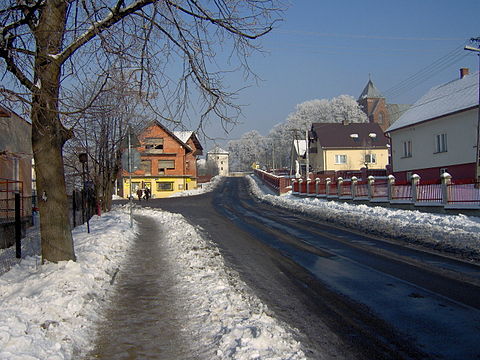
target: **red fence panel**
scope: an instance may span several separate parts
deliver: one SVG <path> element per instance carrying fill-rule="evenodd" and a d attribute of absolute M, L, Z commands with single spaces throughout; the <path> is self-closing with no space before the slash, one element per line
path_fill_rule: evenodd
<path fill-rule="evenodd" d="M 319 183 L 318 185 L 318 189 L 317 194 L 320 195 L 326 195 L 326 184 L 324 183 Z"/>
<path fill-rule="evenodd" d="M 412 188 L 411 184 L 407 184 L 403 185 L 393 185 L 392 188 L 392 200 L 411 200 L 412 198 Z"/>
<path fill-rule="evenodd" d="M 441 184 L 418 184 L 417 187 L 417 202 L 425 202 L 442 203 L 443 200 Z"/>
<path fill-rule="evenodd" d="M 351 182 L 343 182 L 343 184 L 341 186 L 341 196 L 352 196 L 351 186 Z"/>
<path fill-rule="evenodd" d="M 356 186 L 356 197 L 368 197 L 368 183 L 366 182 L 358 182 Z"/>
<path fill-rule="evenodd" d="M 375 198 L 387 198 L 388 196 L 388 187 L 387 183 L 374 183 L 373 188 L 373 192 L 372 197 Z"/>
<path fill-rule="evenodd" d="M 448 203 L 461 203 L 467 205 L 480 205 L 480 189 L 478 184 L 470 183 L 465 183 L 461 184 L 451 184 L 447 185 Z"/>

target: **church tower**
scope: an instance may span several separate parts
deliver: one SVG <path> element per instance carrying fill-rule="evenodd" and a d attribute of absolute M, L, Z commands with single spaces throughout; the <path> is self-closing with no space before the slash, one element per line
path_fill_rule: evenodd
<path fill-rule="evenodd" d="M 378 89 L 376 88 L 371 79 L 370 78 L 363 91 L 357 101 L 363 110 L 366 114 L 370 123 L 378 123 L 384 132 L 389 126 L 390 124 L 389 114 L 386 103 L 385 99 Z"/>

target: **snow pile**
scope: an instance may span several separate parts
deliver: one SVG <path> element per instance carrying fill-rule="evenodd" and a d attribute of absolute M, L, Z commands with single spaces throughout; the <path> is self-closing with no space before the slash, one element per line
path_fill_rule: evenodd
<path fill-rule="evenodd" d="M 129 224 L 128 207 L 124 206 L 90 221 L 91 233 L 87 234 L 85 225 L 73 230 L 77 262 L 63 262 L 40 265 L 40 257 L 28 257 L 0 277 L 0 359 L 51 359 L 56 360 L 80 358 L 92 350 L 96 327 L 101 321 L 101 313 L 113 293 L 114 281 L 135 239 L 136 226 L 131 230 Z M 187 339 L 200 342 L 195 346 L 212 348 L 218 359 L 305 359 L 300 344 L 292 338 L 292 332 L 270 315 L 267 307 L 260 302 L 239 278 L 238 274 L 227 269 L 217 248 L 202 238 L 197 229 L 188 224 L 181 215 L 137 207 L 134 212 L 153 217 L 158 222 L 164 233 L 163 240 L 177 288 L 183 296 L 178 300 L 187 315 L 182 331 L 187 330 L 186 334 L 200 334 L 200 339 Z"/>
<path fill-rule="evenodd" d="M 105 302 L 112 288 L 111 283 L 123 260 L 135 235 L 133 230 L 129 228 L 129 215 L 116 211 L 97 217 L 93 217 L 90 223 L 92 233 L 88 234 L 85 225 L 76 228 L 73 233 L 76 248 L 77 262 L 61 262 L 57 264 L 50 263 L 40 266 L 40 257 L 27 257 L 9 271 L 0 277 L 0 359 L 44 359 L 55 360 L 74 358 L 80 352 L 87 351 L 94 333 L 91 325 L 98 319 L 97 312 L 101 303 Z"/>
<path fill-rule="evenodd" d="M 179 300 L 189 315 L 185 328 L 191 333 L 201 333 L 201 343 L 216 350 L 216 355 L 221 359 L 305 359 L 304 355 L 300 348 L 300 344 L 292 338 L 292 333 L 271 316 L 268 309 L 247 287 L 240 279 L 238 274 L 228 269 L 218 249 L 199 234 L 200 229 L 193 228 L 181 215 L 147 209 L 142 209 L 141 213 L 155 218 L 159 223 L 164 234 L 165 247 L 176 277 L 177 291 L 183 295 Z"/>
<path fill-rule="evenodd" d="M 433 214 L 409 210 L 394 209 L 376 206 L 359 205 L 326 200 L 313 197 L 297 197 L 292 195 L 278 196 L 266 194 L 259 187 L 255 179 L 249 176 L 250 189 L 255 196 L 265 202 L 301 213 L 318 219 L 361 231 L 381 236 L 387 236 L 428 247 L 473 258 L 480 259 L 480 218 L 472 216 Z"/>
<path fill-rule="evenodd" d="M 206 183 L 200 184 L 201 186 L 196 189 L 177 192 L 168 197 L 170 198 L 173 197 L 181 197 L 188 196 L 199 195 L 212 191 L 219 184 L 224 180 L 224 177 L 218 175 L 214 177 L 213 177 L 210 182 Z"/>

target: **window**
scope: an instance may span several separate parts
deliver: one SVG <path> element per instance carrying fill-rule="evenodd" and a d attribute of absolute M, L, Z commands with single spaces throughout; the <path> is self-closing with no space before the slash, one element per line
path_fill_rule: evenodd
<path fill-rule="evenodd" d="M 157 191 L 161 192 L 162 191 L 173 191 L 173 182 L 158 182 L 156 183 L 157 187 Z"/>
<path fill-rule="evenodd" d="M 175 169 L 175 161 L 173 160 L 159 160 L 158 163 L 158 171 L 159 175 L 163 175 L 167 169 Z"/>
<path fill-rule="evenodd" d="M 134 193 L 139 189 L 141 188 L 141 183 L 139 182 L 132 182 L 131 185 L 132 189 L 132 193 Z"/>
<path fill-rule="evenodd" d="M 142 170 L 145 174 L 146 175 L 151 175 L 151 160 L 141 160 L 140 170 Z"/>
<path fill-rule="evenodd" d="M 365 163 L 369 163 L 372 164 L 376 163 L 376 154 L 366 154 L 365 157 Z"/>
<path fill-rule="evenodd" d="M 335 163 L 338 164 L 346 164 L 347 160 L 347 156 L 345 155 L 335 155 Z"/>
<path fill-rule="evenodd" d="M 383 112 L 380 112 L 378 115 L 378 124 L 383 124 L 384 122 L 384 116 Z"/>
<path fill-rule="evenodd" d="M 155 152 L 163 152 L 164 139 L 162 138 L 146 138 L 145 141 L 145 149 L 148 150 L 159 150 Z"/>
<path fill-rule="evenodd" d="M 412 157 L 412 144 L 410 140 L 406 141 L 404 141 L 402 142 L 403 148 L 403 157 Z"/>
<path fill-rule="evenodd" d="M 435 136 L 435 152 L 438 153 L 443 152 L 447 152 L 447 134 L 440 134 Z"/>

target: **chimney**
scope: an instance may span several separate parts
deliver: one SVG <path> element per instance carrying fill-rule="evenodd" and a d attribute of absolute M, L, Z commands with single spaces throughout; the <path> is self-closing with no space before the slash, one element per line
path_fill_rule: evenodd
<path fill-rule="evenodd" d="M 460 77 L 461 79 L 467 75 L 469 75 L 469 68 L 461 68 L 460 71 Z"/>

